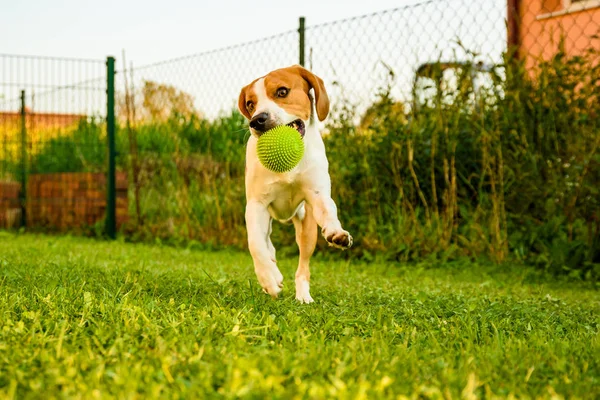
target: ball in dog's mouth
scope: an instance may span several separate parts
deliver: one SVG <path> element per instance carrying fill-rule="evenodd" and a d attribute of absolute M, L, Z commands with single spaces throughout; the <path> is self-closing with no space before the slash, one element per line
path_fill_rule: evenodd
<path fill-rule="evenodd" d="M 300 119 L 298 119 L 292 122 L 286 125 L 295 129 L 299 132 L 302 137 L 304 137 L 305 133 L 305 126 L 304 122 Z"/>

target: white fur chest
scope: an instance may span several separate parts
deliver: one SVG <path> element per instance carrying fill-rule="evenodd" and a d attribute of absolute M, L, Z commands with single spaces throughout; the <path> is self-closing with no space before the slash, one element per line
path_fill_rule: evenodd
<path fill-rule="evenodd" d="M 258 139 L 252 136 L 247 143 L 246 162 L 246 189 L 247 199 L 256 200 L 267 206 L 272 217 L 281 221 L 287 221 L 294 215 L 305 199 L 305 187 L 308 179 L 312 184 L 314 180 L 319 180 L 319 175 L 327 176 L 327 162 L 323 142 L 319 132 L 312 123 L 308 128 L 304 139 L 305 143 L 305 152 L 304 156 L 298 165 L 290 171 L 285 173 L 277 173 L 267 170 L 258 159 L 256 149 Z"/>

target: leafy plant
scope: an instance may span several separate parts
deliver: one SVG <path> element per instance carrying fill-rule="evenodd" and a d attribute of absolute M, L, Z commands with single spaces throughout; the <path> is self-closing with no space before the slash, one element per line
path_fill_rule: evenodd
<path fill-rule="evenodd" d="M 424 92 L 429 98 L 415 92 L 415 104 L 402 104 L 391 95 L 396 79 L 391 69 L 372 105 L 360 115 L 355 106 L 341 102 L 334 104 L 325 139 L 333 184 L 333 193 L 343 223 L 356 236 L 355 248 L 342 256 L 406 261 L 483 257 L 500 263 L 516 258 L 557 274 L 567 274 L 585 279 L 598 279 L 600 259 L 600 133 L 599 65 L 593 62 L 595 55 L 568 58 L 561 53 L 532 72 L 508 57 L 503 65 L 487 68 L 476 62 L 432 63 L 420 73 L 431 78 Z M 244 208 L 244 153 L 248 132 L 245 119 L 235 110 L 209 122 L 192 108 L 190 96 L 176 89 L 155 83 L 148 87 L 145 106 L 169 103 L 156 113 L 139 113 L 131 122 L 129 135 L 118 129 L 118 168 L 129 171 L 131 214 L 139 212 L 141 218 L 131 219 L 123 232 L 132 239 L 203 242 L 215 246 L 245 247 Z M 50 140 L 31 158 L 36 172 L 104 170 L 105 144 L 102 124 L 83 120 L 75 130 Z M 286 228 L 275 228 L 275 241 L 286 251 L 295 252 L 293 235 Z M 131 165 L 129 136 L 133 134 L 139 159 L 134 170 Z M 488 74 L 487 85 L 477 85 L 472 71 Z M 447 68 L 455 68 L 452 84 L 444 84 Z"/>

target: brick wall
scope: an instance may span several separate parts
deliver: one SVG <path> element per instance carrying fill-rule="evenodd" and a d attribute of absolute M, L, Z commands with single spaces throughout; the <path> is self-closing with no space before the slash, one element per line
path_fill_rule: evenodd
<path fill-rule="evenodd" d="M 106 176 L 101 173 L 53 173 L 49 174 L 33 174 L 28 177 L 27 192 L 27 227 L 41 227 L 58 230 L 66 230 L 91 226 L 99 222 L 103 224 L 106 207 Z M 0 228 L 15 228 L 19 226 L 21 211 L 19 201 L 20 186 L 18 183 L 0 182 Z M 117 173 L 116 187 L 117 207 L 117 226 L 120 227 L 128 218 L 127 177 L 125 173 Z"/>
<path fill-rule="evenodd" d="M 106 176 L 102 173 L 52 173 L 50 174 L 35 174 L 29 176 L 27 188 L 27 225 L 31 227 L 46 227 L 61 230 L 65 230 L 93 225 L 99 222 L 103 223 L 106 209 Z M 118 227 L 126 221 L 128 213 L 127 186 L 127 177 L 125 173 L 117 173 L 116 187 L 117 207 L 117 223 Z"/>
<path fill-rule="evenodd" d="M 564 50 L 567 56 L 585 55 L 590 49 L 600 50 L 600 42 L 596 39 L 600 26 L 600 7 L 581 8 L 570 12 L 563 8 L 564 2 L 559 0 L 524 0 L 519 2 L 520 6 L 518 14 L 521 18 L 517 22 L 519 26 L 519 56 L 526 61 L 527 68 L 531 69 L 541 60 L 550 60 L 558 51 L 562 39 L 564 39 Z"/>
<path fill-rule="evenodd" d="M 21 222 L 21 210 L 19 197 L 21 185 L 19 183 L 9 182 L 0 182 L 0 228 L 18 228 Z"/>

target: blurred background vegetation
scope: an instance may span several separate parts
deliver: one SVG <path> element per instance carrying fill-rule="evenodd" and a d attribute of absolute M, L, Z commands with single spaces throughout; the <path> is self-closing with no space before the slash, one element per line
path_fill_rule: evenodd
<path fill-rule="evenodd" d="M 595 281 L 600 274 L 600 134 L 599 68 L 596 52 L 567 58 L 560 52 L 550 60 L 539 65 L 534 75 L 507 53 L 504 63 L 487 69 L 476 63 L 449 64 L 431 63 L 415 80 L 412 105 L 395 101 L 389 92 L 397 76 L 391 68 L 382 80 L 377 100 L 363 112 L 338 97 L 324 131 L 333 185 L 333 195 L 346 228 L 355 236 L 355 246 L 342 256 L 405 261 L 427 258 L 446 260 L 464 257 L 486 258 L 494 262 L 526 262 L 555 273 Z M 190 95 L 169 85 L 146 80 L 138 96 L 122 95 L 119 101 L 118 169 L 128 173 L 130 218 L 120 231 L 129 240 L 150 240 L 206 247 L 246 246 L 244 216 L 244 160 L 247 123 L 236 109 L 213 120 L 204 119 Z M 86 119 L 62 134 L 51 138 L 32 154 L 32 165 L 46 172 L 75 172 L 101 169 L 106 157 L 103 123 Z M 296 251 L 291 227 L 277 226 L 274 239 L 283 253 L 292 254 Z M 485 74 L 487 85 L 478 85 L 476 77 Z"/>

